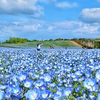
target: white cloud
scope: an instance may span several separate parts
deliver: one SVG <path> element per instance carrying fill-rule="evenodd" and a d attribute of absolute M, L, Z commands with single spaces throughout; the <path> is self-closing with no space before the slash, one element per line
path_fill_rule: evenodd
<path fill-rule="evenodd" d="M 38 2 L 41 2 L 48 4 L 51 4 L 55 6 L 60 9 L 63 9 L 76 7 L 79 5 L 76 3 L 62 2 L 57 2 L 57 0 L 0 0 L 0 16 L 2 14 L 17 15 L 25 15 L 33 17 L 38 18 L 42 16 L 44 16 L 44 14 L 43 10 L 44 10 L 43 6 L 39 5 L 42 4 Z"/>
<path fill-rule="evenodd" d="M 54 27 L 50 26 L 49 25 L 48 30 L 52 31 L 54 29 L 52 28 Z"/>
<path fill-rule="evenodd" d="M 83 26 L 79 28 L 78 27 L 75 31 L 74 29 L 74 32 L 82 33 L 86 34 L 84 33 L 88 33 L 89 36 L 91 36 L 91 34 L 96 34 L 99 26 L 92 26 L 89 24 L 83 24 Z"/>
<path fill-rule="evenodd" d="M 81 22 L 69 21 L 62 21 L 60 22 L 55 22 L 54 24 L 56 27 L 56 29 L 59 29 L 62 30 L 60 29 L 65 30 L 71 30 L 76 29 L 80 27 L 82 23 Z"/>
<path fill-rule="evenodd" d="M 23 28 L 24 31 L 28 31 L 28 33 L 31 29 L 31 31 L 35 31 L 42 25 L 38 24 L 35 25 L 36 24 L 34 24 L 32 25 L 24 25 Z"/>
<path fill-rule="evenodd" d="M 43 15 L 43 8 L 41 6 L 37 5 L 37 0 L 0 0 L 0 14 L 10 14 L 15 15 L 26 14 L 34 17 L 38 17 L 42 15 Z"/>
<path fill-rule="evenodd" d="M 55 6 L 60 9 L 70 8 L 77 7 L 79 5 L 77 3 L 73 3 L 65 2 L 56 2 Z"/>
<path fill-rule="evenodd" d="M 91 23 L 100 22 L 100 8 L 86 8 L 88 9 L 83 9 L 81 13 L 80 14 L 79 19 L 84 22 L 89 23 Z"/>
<path fill-rule="evenodd" d="M 63 38 L 79 38 L 81 37 L 86 38 L 90 37 L 88 38 L 97 38 L 100 31 L 100 23 L 89 24 L 81 22 L 73 21 L 62 21 L 52 22 L 48 22 L 41 20 L 28 20 L 30 21 L 26 20 L 28 21 L 18 22 L 0 22 L 0 40 L 5 40 L 10 38 L 8 37 L 16 37 L 27 38 L 31 40 L 34 39 L 48 39 L 52 38 L 50 39 Z"/>
<path fill-rule="evenodd" d="M 39 0 L 37 1 L 49 4 L 53 4 L 58 0 Z"/>

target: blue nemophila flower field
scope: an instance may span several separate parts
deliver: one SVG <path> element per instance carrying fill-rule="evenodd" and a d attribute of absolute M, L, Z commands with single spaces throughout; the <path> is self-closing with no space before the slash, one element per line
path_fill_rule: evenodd
<path fill-rule="evenodd" d="M 100 100 L 100 51 L 96 49 L 89 50 L 87 49 L 66 49 L 45 50 L 37 51 L 33 49 L 15 49 L 1 48 L 0 51 L 0 100 Z"/>

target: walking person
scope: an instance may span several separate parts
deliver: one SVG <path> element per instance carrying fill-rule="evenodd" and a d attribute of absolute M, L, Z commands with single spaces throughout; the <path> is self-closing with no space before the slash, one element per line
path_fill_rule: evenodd
<path fill-rule="evenodd" d="M 50 49 L 54 49 L 51 45 L 50 48 Z"/>
<path fill-rule="evenodd" d="M 41 45 L 44 45 L 42 44 L 37 44 L 37 51 L 40 51 L 41 47 Z"/>

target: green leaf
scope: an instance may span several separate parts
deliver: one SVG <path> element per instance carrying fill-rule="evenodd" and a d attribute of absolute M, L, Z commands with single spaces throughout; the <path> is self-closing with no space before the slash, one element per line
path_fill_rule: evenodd
<path fill-rule="evenodd" d="M 50 88 L 50 90 L 53 94 L 54 93 L 57 91 L 57 87 L 53 88 Z"/>
<path fill-rule="evenodd" d="M 95 91 L 94 93 L 90 93 L 97 98 L 98 96 L 98 95 Z"/>
<path fill-rule="evenodd" d="M 73 87 L 73 88 L 77 88 L 78 86 L 77 82 Z"/>

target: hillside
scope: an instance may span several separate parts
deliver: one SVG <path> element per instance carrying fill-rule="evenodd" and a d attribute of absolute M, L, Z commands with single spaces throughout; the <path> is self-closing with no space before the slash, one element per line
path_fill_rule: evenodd
<path fill-rule="evenodd" d="M 4 47 L 2 46 L 7 47 L 5 46 L 10 47 L 24 48 L 36 48 L 36 46 L 39 42 L 39 44 L 43 44 L 42 47 L 43 48 L 50 48 L 50 46 L 54 47 L 55 48 L 80 48 L 81 46 L 76 43 L 69 40 L 63 40 L 59 41 L 41 41 L 31 42 L 27 42 L 20 44 L 3 44 L 0 46 Z"/>
<path fill-rule="evenodd" d="M 82 47 L 82 45 L 77 43 L 77 42 L 71 40 L 70 42 L 77 46 Z"/>

